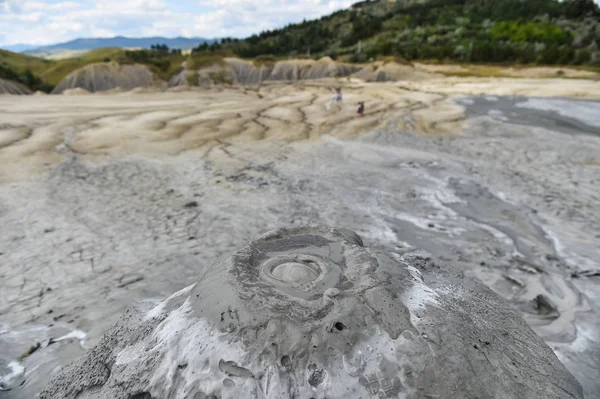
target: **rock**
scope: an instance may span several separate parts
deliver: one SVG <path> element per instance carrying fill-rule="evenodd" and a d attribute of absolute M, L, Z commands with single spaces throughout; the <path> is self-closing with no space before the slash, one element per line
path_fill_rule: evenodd
<path fill-rule="evenodd" d="M 41 347 L 41 344 L 39 342 L 34 345 L 33 345 L 24 353 L 19 357 L 20 362 L 21 361 L 28 357 L 35 352 Z"/>
<path fill-rule="evenodd" d="M 364 248 L 361 238 L 351 231 L 324 227 L 301 227 L 274 231 L 258 238 L 231 255 L 222 257 L 204 270 L 198 269 L 199 281 L 157 304 L 144 302 L 128 310 L 97 346 L 59 373 L 41 394 L 39 398 L 253 398 L 262 397 L 331 398 L 407 397 L 552 398 L 583 398 L 581 387 L 548 347 L 504 300 L 474 280 L 469 279 L 453 267 L 440 264 L 419 254 L 398 255 Z"/>

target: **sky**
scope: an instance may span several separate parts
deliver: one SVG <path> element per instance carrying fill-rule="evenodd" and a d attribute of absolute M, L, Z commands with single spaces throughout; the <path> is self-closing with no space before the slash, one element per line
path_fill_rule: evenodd
<path fill-rule="evenodd" d="M 133 37 L 144 37 L 153 36 L 174 37 L 178 36 L 211 38 L 224 37 L 236 37 L 241 38 L 265 30 L 284 26 L 289 23 L 316 18 L 349 6 L 359 0 L 96 0 L 0 0 L 0 46 L 19 44 L 44 45 L 63 42 L 78 38 L 126 36 Z"/>

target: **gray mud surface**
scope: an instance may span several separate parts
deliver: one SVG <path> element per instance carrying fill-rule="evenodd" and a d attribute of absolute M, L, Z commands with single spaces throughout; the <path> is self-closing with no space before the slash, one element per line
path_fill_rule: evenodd
<path fill-rule="evenodd" d="M 95 165 L 75 154 L 45 177 L 3 185 L 0 189 L 0 371 L 3 398 L 32 398 L 58 370 L 95 344 L 126 309 L 137 300 L 163 299 L 199 280 L 199 275 L 217 257 L 267 231 L 282 226 L 323 224 L 347 228 L 359 233 L 369 247 L 400 252 L 413 248 L 427 250 L 435 259 L 455 265 L 467 275 L 478 279 L 512 304 L 583 386 L 587 399 L 600 396 L 600 136 L 599 103 L 559 99 L 500 99 L 496 101 L 460 99 L 471 116 L 462 132 L 454 135 L 423 135 L 404 130 L 394 121 L 353 141 L 326 137 L 310 142 L 283 143 L 263 142 L 250 145 L 223 145 L 203 154 L 185 154 L 161 159 L 130 156 Z"/>
<path fill-rule="evenodd" d="M 275 230 L 223 257 L 202 271 L 197 282 L 154 306 L 142 305 L 128 311 L 107 333 L 99 344 L 55 377 L 41 394 L 40 399 L 112 398 L 220 398 L 224 399 L 263 398 L 416 398 L 446 397 L 515 398 L 519 397 L 582 398 L 582 388 L 550 349 L 506 302 L 474 279 L 465 278 L 464 274 L 450 265 L 437 263 L 421 251 L 387 253 L 364 247 L 361 238 L 351 231 L 319 226 Z"/>
<path fill-rule="evenodd" d="M 542 98 L 482 96 L 459 99 L 458 102 L 466 106 L 468 115 L 474 117 L 488 116 L 496 120 L 508 123 L 535 127 L 558 131 L 570 134 L 583 134 L 600 135 L 600 124 L 597 117 L 600 113 L 600 102 L 590 100 L 578 100 L 562 98 Z"/>

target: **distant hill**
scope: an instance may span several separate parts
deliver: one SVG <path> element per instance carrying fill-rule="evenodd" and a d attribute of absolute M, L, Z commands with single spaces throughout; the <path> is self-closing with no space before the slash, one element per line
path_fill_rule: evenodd
<path fill-rule="evenodd" d="M 49 91 L 67 75 L 73 71 L 93 63 L 102 62 L 115 59 L 122 59 L 126 51 L 119 48 L 104 48 L 89 51 L 77 57 L 57 61 L 4 50 L 0 50 L 0 78 L 9 80 L 26 85 L 33 91 L 40 90 L 45 91 Z"/>
<path fill-rule="evenodd" d="M 205 43 L 213 43 L 214 39 L 176 37 L 178 38 L 151 37 L 143 38 L 131 38 L 120 36 L 112 38 L 90 38 L 78 39 L 63 43 L 48 46 L 44 46 L 31 49 L 19 50 L 11 50 L 34 56 L 46 56 L 57 52 L 72 51 L 87 51 L 102 48 L 137 48 L 148 49 L 155 44 L 166 45 L 170 48 L 186 50 L 196 47 Z"/>
<path fill-rule="evenodd" d="M 19 44 L 15 44 L 13 45 L 6 45 L 1 47 L 5 50 L 7 50 L 12 52 L 16 52 L 18 53 L 34 49 L 38 47 L 40 47 L 35 45 Z"/>

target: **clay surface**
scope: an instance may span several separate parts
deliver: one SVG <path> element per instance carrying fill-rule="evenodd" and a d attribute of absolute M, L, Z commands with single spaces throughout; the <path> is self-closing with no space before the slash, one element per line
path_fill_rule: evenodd
<path fill-rule="evenodd" d="M 475 278 L 511 304 L 582 385 L 587 398 L 600 397 L 600 196 L 599 102 L 547 96 L 600 98 L 600 85 L 589 80 L 448 78 L 421 82 L 367 83 L 343 79 L 264 84 L 259 87 L 221 87 L 172 93 L 154 93 L 145 89 L 129 93 L 68 96 L 0 96 L 0 397 L 33 399 L 59 370 L 96 345 L 128 307 L 140 300 L 161 300 L 198 281 L 198 271 L 206 270 L 215 258 L 275 227 L 324 224 L 355 230 L 369 247 L 395 252 L 419 248 Z M 287 262 L 272 269 L 272 275 L 311 281 L 315 268 L 295 269 Z M 329 105 L 334 88 L 343 86 L 343 103 Z M 366 116 L 356 117 L 356 102 L 365 100 Z"/>
<path fill-rule="evenodd" d="M 352 232 L 325 227 L 304 227 L 278 230 L 258 238 L 231 255 L 221 258 L 205 269 L 197 268 L 198 281 L 154 306 L 146 303 L 129 310 L 95 347 L 53 379 L 40 395 L 40 399 L 61 398 L 197 398 L 421 398 L 444 397 L 513 398 L 583 398 L 582 388 L 549 348 L 500 297 L 451 266 L 434 263 L 427 254 L 412 251 L 404 253 L 373 251 L 363 246 L 361 238 Z"/>

